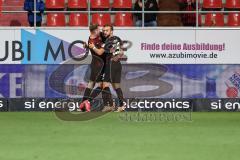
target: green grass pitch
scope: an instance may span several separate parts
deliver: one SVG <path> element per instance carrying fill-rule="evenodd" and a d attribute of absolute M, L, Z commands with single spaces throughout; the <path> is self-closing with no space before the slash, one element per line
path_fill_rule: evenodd
<path fill-rule="evenodd" d="M 132 122 L 120 121 L 118 113 L 110 113 L 100 118 L 85 122 L 68 122 L 57 119 L 54 113 L 49 112 L 45 113 L 35 112 L 28 113 L 20 112 L 18 113 L 15 112 L 11 113 L 0 113 L 0 160 L 148 160 L 217 160 L 240 160 L 240 113 L 192 113 L 192 122 Z"/>

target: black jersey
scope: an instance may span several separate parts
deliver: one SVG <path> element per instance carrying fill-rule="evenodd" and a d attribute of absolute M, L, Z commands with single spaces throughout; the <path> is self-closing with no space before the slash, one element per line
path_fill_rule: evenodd
<path fill-rule="evenodd" d="M 114 56 L 120 53 L 121 49 L 123 44 L 121 39 L 119 37 L 115 36 L 112 36 L 108 38 L 105 40 L 105 43 L 104 48 L 106 53 L 108 53 L 108 55 L 113 56 Z"/>
<path fill-rule="evenodd" d="M 116 62 L 111 60 L 113 56 L 114 56 L 120 52 L 121 51 L 122 43 L 121 39 L 120 38 L 116 36 L 114 36 L 107 38 L 105 41 L 104 49 L 106 53 L 106 59 L 105 66 L 106 64 L 105 71 L 105 76 L 106 81 L 110 81 L 112 83 L 119 83 L 121 82 L 121 78 L 122 66 L 120 61 L 116 61 Z"/>

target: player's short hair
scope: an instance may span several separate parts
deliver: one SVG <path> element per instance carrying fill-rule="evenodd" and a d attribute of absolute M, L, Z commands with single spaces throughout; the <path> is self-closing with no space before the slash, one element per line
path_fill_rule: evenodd
<path fill-rule="evenodd" d="M 99 25 L 97 24 L 93 24 L 89 26 L 90 33 L 91 32 L 92 32 L 97 29 Z"/>
<path fill-rule="evenodd" d="M 104 25 L 104 27 L 111 27 L 109 28 L 113 31 L 114 30 L 113 25 L 109 24 L 105 24 L 107 25 Z"/>

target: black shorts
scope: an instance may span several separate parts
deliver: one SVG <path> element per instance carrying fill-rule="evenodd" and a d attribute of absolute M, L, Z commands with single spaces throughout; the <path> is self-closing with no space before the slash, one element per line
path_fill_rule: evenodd
<path fill-rule="evenodd" d="M 108 60 L 106 63 L 105 67 L 104 68 L 104 75 L 103 80 L 104 82 L 119 83 L 121 82 L 121 78 L 122 66 L 120 62 L 120 61 L 115 62 L 115 61 Z"/>
<path fill-rule="evenodd" d="M 111 76 L 110 76 L 112 84 L 113 83 L 121 83 L 122 66 L 120 61 L 114 62 L 116 61 L 111 61 Z"/>
<path fill-rule="evenodd" d="M 99 76 L 97 78 L 96 82 L 111 82 L 110 73 L 110 67 L 106 64 L 104 64 L 104 65 Z"/>
<path fill-rule="evenodd" d="M 108 58 L 109 59 L 105 61 L 105 64 L 103 60 L 99 61 L 100 60 L 94 61 L 92 61 L 91 66 L 91 71 L 90 80 L 94 82 L 104 82 L 117 83 L 121 83 L 121 80 L 122 66 L 120 61 L 114 62 L 116 61 L 112 61 Z"/>
<path fill-rule="evenodd" d="M 91 69 L 90 80 L 94 82 L 111 82 L 110 65 L 109 63 L 106 63 L 106 60 L 100 59 L 94 59 L 91 64 Z"/>

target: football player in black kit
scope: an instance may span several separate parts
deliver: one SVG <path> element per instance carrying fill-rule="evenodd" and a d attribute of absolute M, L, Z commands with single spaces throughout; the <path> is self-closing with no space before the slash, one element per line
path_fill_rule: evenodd
<path fill-rule="evenodd" d="M 109 25 L 105 25 L 103 29 L 103 35 L 106 39 L 107 38 L 105 43 L 105 51 L 109 49 L 110 49 L 110 54 L 107 54 L 106 57 L 106 64 L 110 64 L 110 79 L 112 86 L 114 89 L 116 93 L 119 100 L 119 105 L 117 111 L 120 112 L 124 111 L 125 110 L 124 99 L 123 93 L 121 87 L 121 80 L 122 66 L 120 60 L 123 56 L 124 54 L 122 48 L 122 42 L 120 38 L 113 35 L 113 26 Z M 110 47 L 106 46 L 106 45 L 110 45 Z"/>

